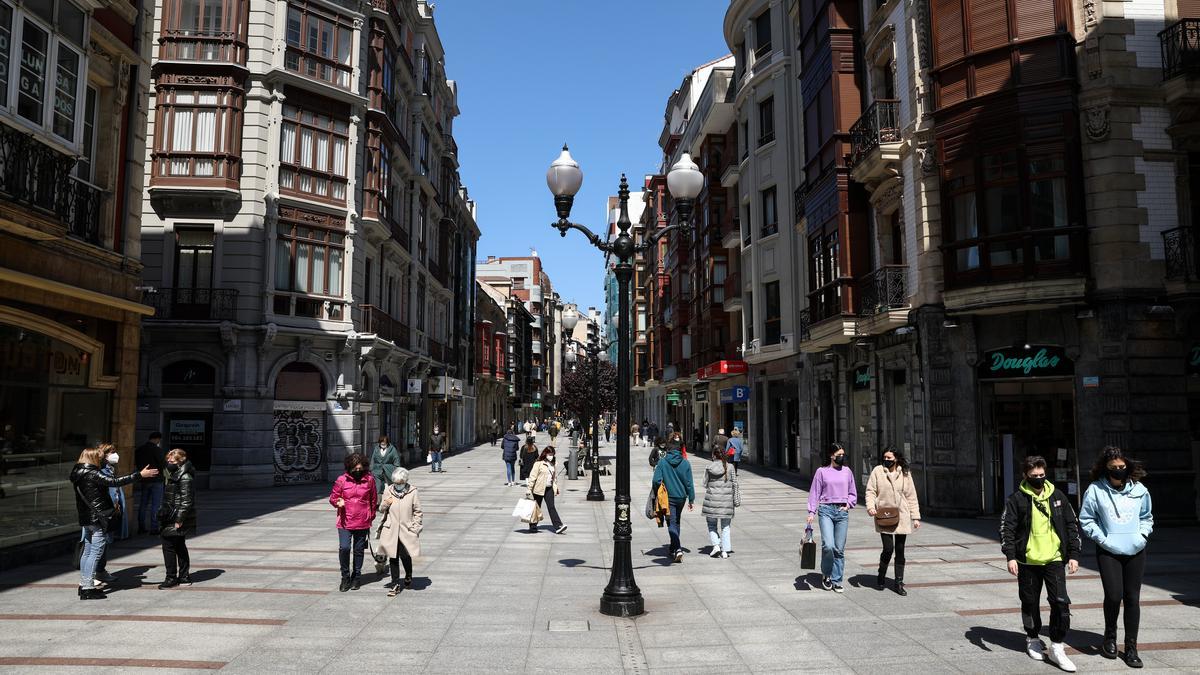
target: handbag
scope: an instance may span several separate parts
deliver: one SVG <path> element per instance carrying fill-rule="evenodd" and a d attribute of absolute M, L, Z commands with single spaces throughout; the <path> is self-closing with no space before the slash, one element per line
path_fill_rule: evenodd
<path fill-rule="evenodd" d="M 733 496 L 734 504 L 735 508 L 741 506 L 741 501 L 740 486 L 735 473 L 733 480 Z"/>
<path fill-rule="evenodd" d="M 877 507 L 876 512 L 874 517 L 876 526 L 882 528 L 893 528 L 898 526 L 900 515 L 899 507 Z"/>
<path fill-rule="evenodd" d="M 645 508 L 645 515 L 647 519 L 653 520 L 655 517 L 656 495 L 656 491 L 654 487 L 651 488 Z"/>
<path fill-rule="evenodd" d="M 807 570 L 811 570 L 816 568 L 816 546 L 813 537 L 813 530 L 811 526 L 806 527 L 804 538 L 802 540 L 799 553 L 801 561 L 801 568 Z"/>
<path fill-rule="evenodd" d="M 426 463 L 432 463 L 432 454 L 431 452 L 427 452 L 426 461 Z"/>

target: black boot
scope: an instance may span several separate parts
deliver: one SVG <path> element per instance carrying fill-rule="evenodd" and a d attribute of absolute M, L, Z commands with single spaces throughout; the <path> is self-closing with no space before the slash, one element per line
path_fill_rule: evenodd
<path fill-rule="evenodd" d="M 345 592 L 350 590 L 351 583 L 349 575 L 342 578 L 339 588 L 339 592 Z"/>
<path fill-rule="evenodd" d="M 904 566 L 901 564 L 897 564 L 895 569 L 896 585 L 896 593 L 901 596 L 907 596 L 907 592 L 904 585 Z"/>
<path fill-rule="evenodd" d="M 107 597 L 101 590 L 94 588 L 89 589 L 81 588 L 79 596 L 80 600 L 105 600 Z"/>
<path fill-rule="evenodd" d="M 886 575 L 885 570 L 881 568 L 877 576 L 877 586 L 878 590 L 884 590 L 885 588 Z"/>
<path fill-rule="evenodd" d="M 1139 657 L 1137 652 L 1136 643 L 1126 641 L 1125 648 L 1122 657 L 1127 666 L 1131 668 L 1142 668 L 1144 664 Z"/>
<path fill-rule="evenodd" d="M 159 589 L 168 589 L 173 588 L 180 585 L 180 582 L 178 578 L 173 576 L 167 576 L 158 586 Z"/>
<path fill-rule="evenodd" d="M 1115 630 L 1111 631 L 1106 630 L 1104 635 L 1100 652 L 1103 657 L 1109 659 L 1116 659 L 1118 655 Z"/>

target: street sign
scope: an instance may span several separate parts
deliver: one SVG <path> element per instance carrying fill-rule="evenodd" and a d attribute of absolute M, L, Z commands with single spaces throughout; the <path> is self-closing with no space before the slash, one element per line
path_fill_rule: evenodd
<path fill-rule="evenodd" d="M 750 398 L 750 386 L 736 386 L 734 387 L 720 390 L 719 395 L 719 399 L 721 404 L 743 402 L 748 402 Z"/>

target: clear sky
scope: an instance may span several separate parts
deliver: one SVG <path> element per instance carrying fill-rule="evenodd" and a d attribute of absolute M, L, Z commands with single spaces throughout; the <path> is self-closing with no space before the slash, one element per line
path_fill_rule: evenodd
<path fill-rule="evenodd" d="M 557 218 L 544 175 L 565 141 L 584 172 L 584 184 L 575 202 L 572 219 L 600 232 L 605 224 L 605 197 L 616 192 L 621 172 L 628 174 L 632 191 L 639 190 L 644 175 L 656 171 L 662 158 L 658 143 L 667 99 L 693 68 L 728 53 L 721 30 L 728 2 L 715 0 L 441 0 L 433 15 L 446 52 L 446 74 L 458 83 L 460 115 L 454 126 L 463 183 L 477 204 L 481 235 L 477 256 L 524 256 L 535 247 L 553 284 L 563 298 L 587 306 L 603 307 L 603 257 L 576 231 L 563 238 L 549 224 Z"/>

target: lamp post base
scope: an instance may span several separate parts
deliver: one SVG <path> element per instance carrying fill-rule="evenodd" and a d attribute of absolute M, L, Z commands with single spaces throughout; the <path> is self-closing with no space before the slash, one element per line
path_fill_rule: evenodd
<path fill-rule="evenodd" d="M 621 596 L 611 596 L 606 593 L 602 595 L 600 609 L 602 615 L 626 618 L 639 616 L 644 613 L 644 600 L 639 591 L 637 595 Z"/>
<path fill-rule="evenodd" d="M 588 501 L 605 501 L 605 495 L 599 484 L 598 475 L 595 468 L 592 469 L 593 477 L 592 484 L 587 494 L 586 499 Z"/>

